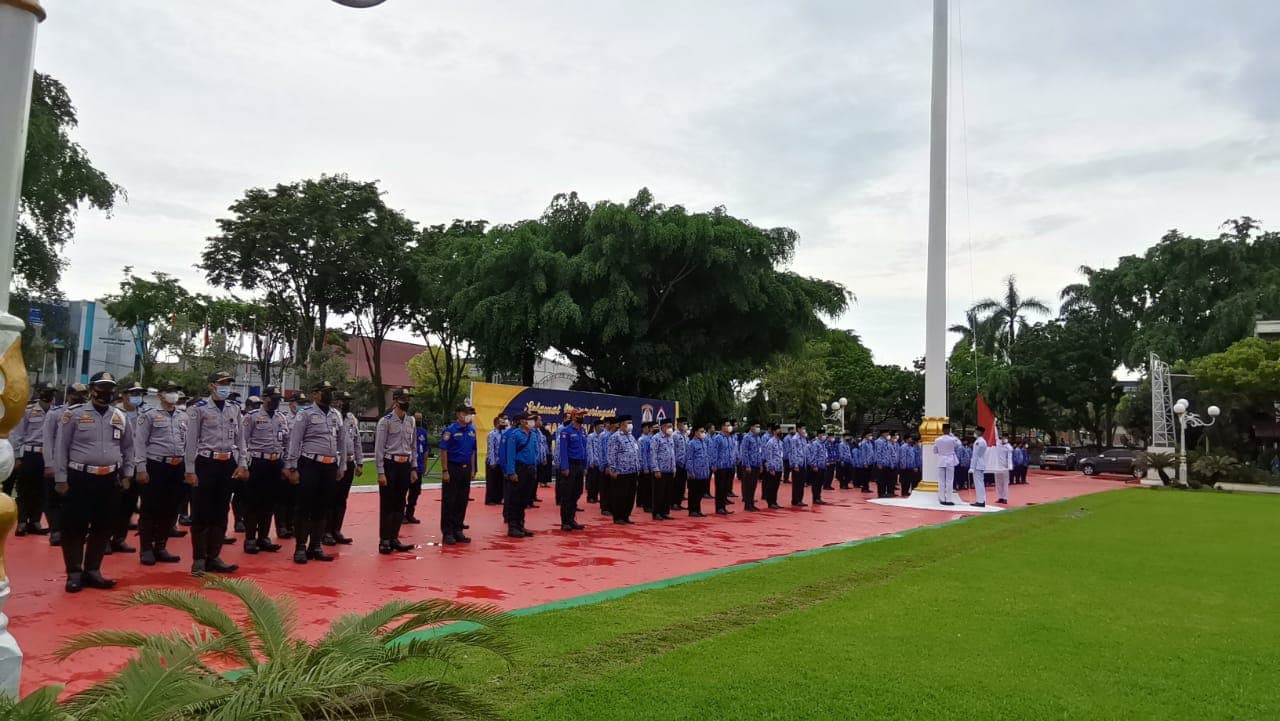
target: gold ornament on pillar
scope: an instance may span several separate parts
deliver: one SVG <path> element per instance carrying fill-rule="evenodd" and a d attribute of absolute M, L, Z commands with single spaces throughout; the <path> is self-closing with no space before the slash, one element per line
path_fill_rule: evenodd
<path fill-rule="evenodd" d="M 921 448 L 931 446 L 942 433 L 942 426 L 950 421 L 948 417 L 925 417 L 919 428 Z M 934 480 L 923 480 L 916 486 L 918 490 L 937 493 L 938 489 L 938 482 Z"/>
<path fill-rule="evenodd" d="M 0 404 L 3 414 L 0 418 L 0 433 L 6 440 L 0 440 L 0 477 L 7 477 L 12 471 L 14 464 L 14 450 L 7 439 L 8 433 L 18 424 L 25 410 L 30 392 L 28 376 L 21 350 L 21 334 L 23 323 L 13 315 L 4 312 L 0 317 Z M 7 578 L 4 561 L 4 540 L 12 533 L 17 522 L 17 509 L 13 499 L 0 492 L 0 569 L 0 584 Z"/>
<path fill-rule="evenodd" d="M 46 13 L 38 0 L 0 0 L 0 4 L 9 5 L 32 13 L 39 21 L 43 21 L 46 17 Z"/>

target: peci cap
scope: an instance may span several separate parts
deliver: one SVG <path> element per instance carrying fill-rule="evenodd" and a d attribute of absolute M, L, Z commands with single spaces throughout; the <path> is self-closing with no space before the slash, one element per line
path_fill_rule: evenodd
<path fill-rule="evenodd" d="M 632 421 L 633 419 L 631 415 L 620 415 L 615 418 L 615 422 L 619 422 L 617 423 Z"/>
<path fill-rule="evenodd" d="M 114 388 L 117 384 L 115 379 L 111 373 L 105 371 L 101 371 L 93 375 L 90 379 L 89 385 L 108 385 Z"/>
<path fill-rule="evenodd" d="M 475 408 L 469 405 L 465 404 L 459 404 L 455 409 L 455 414 L 468 413 L 475 413 Z"/>
<path fill-rule="evenodd" d="M 408 388 L 396 388 L 392 393 L 392 398 L 408 398 L 412 395 Z"/>
<path fill-rule="evenodd" d="M 281 397 L 281 393 L 279 389 L 275 386 L 267 386 L 263 391 L 261 395 L 262 398 L 266 398 Z"/>
<path fill-rule="evenodd" d="M 209 383 L 217 384 L 230 383 L 234 381 L 235 379 L 234 375 L 224 370 L 220 370 L 214 372 L 209 375 L 208 380 Z"/>

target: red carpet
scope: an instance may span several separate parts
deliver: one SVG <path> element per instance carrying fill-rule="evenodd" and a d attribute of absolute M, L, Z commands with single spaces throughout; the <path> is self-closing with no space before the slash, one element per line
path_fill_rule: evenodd
<path fill-rule="evenodd" d="M 294 596 L 305 633 L 317 637 L 338 614 L 371 609 L 393 597 L 442 598 L 493 603 L 510 610 L 947 521 L 962 514 L 890 508 L 864 502 L 865 495 L 855 490 L 827 492 L 831 506 L 692 519 L 677 511 L 675 522 L 654 523 L 637 511 L 634 526 L 616 526 L 601 517 L 597 507 L 583 502 L 579 520 L 589 526 L 585 532 L 561 533 L 551 488 L 540 489 L 541 507 L 530 512 L 527 526 L 539 534 L 532 539 L 506 539 L 500 508 L 472 502 L 467 512 L 473 544 L 450 547 L 439 546 L 438 491 L 424 490 L 419 508 L 424 524 L 406 527 L 405 541 L 420 544 L 416 552 L 383 557 L 376 553 L 376 493 L 352 493 L 346 530 L 357 542 L 330 552 L 340 556 L 334 563 L 293 564 L 290 544 L 278 554 L 245 555 L 238 546 L 226 546 L 223 559 L 242 565 L 238 577 L 254 579 L 270 593 Z M 24 651 L 23 693 L 49 683 L 65 683 L 73 692 L 102 677 L 128 657 L 127 652 L 106 651 L 83 654 L 60 664 L 49 655 L 67 635 L 97 628 L 123 628 L 157 631 L 181 623 L 177 615 L 157 610 L 121 610 L 111 602 L 143 587 L 173 586 L 197 589 L 201 581 L 188 576 L 190 551 L 187 539 L 173 539 L 170 549 L 184 558 L 180 565 L 140 567 L 136 554 L 108 556 L 103 572 L 121 582 L 115 590 L 65 594 L 61 551 L 48 546 L 46 536 L 10 539 L 6 558 L 13 594 L 4 610 Z M 1049 501 L 1120 487 L 1119 480 L 1091 479 L 1075 473 L 1032 472 L 1030 485 L 1012 487 L 1013 506 Z M 471 497 L 482 500 L 483 488 L 475 487 Z"/>

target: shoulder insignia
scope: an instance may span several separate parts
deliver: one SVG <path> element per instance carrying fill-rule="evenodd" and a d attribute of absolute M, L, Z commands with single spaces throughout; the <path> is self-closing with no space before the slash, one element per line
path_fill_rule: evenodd
<path fill-rule="evenodd" d="M 207 399 L 202 399 L 193 404 L 194 407 L 203 407 L 209 404 L 208 403 Z"/>
<path fill-rule="evenodd" d="M 444 441 L 448 441 L 451 437 L 451 433 L 447 431 L 446 431 L 442 434 L 442 438 Z"/>

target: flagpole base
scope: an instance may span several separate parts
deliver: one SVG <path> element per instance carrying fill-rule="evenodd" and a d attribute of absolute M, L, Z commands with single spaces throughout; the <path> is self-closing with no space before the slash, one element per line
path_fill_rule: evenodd
<path fill-rule="evenodd" d="M 936 482 L 921 482 L 907 498 L 881 498 L 869 499 L 870 503 L 891 507 L 948 512 L 953 513 L 968 513 L 975 514 L 1000 512 L 1006 509 L 1002 506 L 990 505 L 983 507 L 975 507 L 955 495 L 955 505 L 943 505 L 940 501 Z M 925 488 L 926 484 L 933 486 L 933 488 Z"/>

